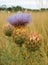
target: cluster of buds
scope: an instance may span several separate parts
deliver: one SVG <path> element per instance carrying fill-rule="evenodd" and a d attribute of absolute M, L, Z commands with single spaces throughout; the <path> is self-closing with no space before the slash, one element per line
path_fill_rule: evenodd
<path fill-rule="evenodd" d="M 7 27 L 5 27 L 5 34 L 11 36 L 11 33 L 14 41 L 15 41 L 15 43 L 17 43 L 17 44 L 22 46 L 23 43 L 25 43 L 26 46 L 31 49 L 35 50 L 35 49 L 38 49 L 40 47 L 40 41 L 41 41 L 40 36 L 38 33 L 29 33 L 29 34 L 27 34 L 28 31 L 27 31 L 27 27 L 26 24 L 30 23 L 31 18 L 30 18 L 30 14 L 27 13 L 18 13 L 8 17 L 8 19 L 7 19 L 8 23 L 10 23 L 11 25 L 7 25 Z M 14 30 L 11 29 L 14 27 Z M 11 25 L 13 25 L 11 26 Z"/>

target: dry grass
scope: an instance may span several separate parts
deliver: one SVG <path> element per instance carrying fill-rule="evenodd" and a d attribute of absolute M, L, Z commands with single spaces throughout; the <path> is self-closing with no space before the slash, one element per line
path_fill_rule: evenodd
<path fill-rule="evenodd" d="M 13 41 L 11 39 L 13 38 L 9 38 L 4 35 L 3 31 L 3 27 L 6 23 L 7 25 L 6 19 L 8 16 L 13 14 L 14 13 L 0 12 L 0 65 L 48 65 L 47 60 L 48 62 L 47 54 L 48 40 L 48 11 L 43 11 L 45 12 L 40 11 L 38 12 L 28 12 L 30 13 L 32 18 L 32 22 L 30 23 L 28 27 L 30 33 L 31 31 L 34 32 L 39 32 L 37 33 L 41 34 L 42 38 L 43 38 L 42 42 L 42 46 L 41 46 L 39 51 L 33 52 L 29 53 L 31 54 L 27 53 L 26 50 L 24 48 L 25 54 L 26 52 L 28 57 L 29 54 L 30 56 L 30 57 L 26 59 L 23 59 L 22 53 L 19 51 L 19 49 Z"/>

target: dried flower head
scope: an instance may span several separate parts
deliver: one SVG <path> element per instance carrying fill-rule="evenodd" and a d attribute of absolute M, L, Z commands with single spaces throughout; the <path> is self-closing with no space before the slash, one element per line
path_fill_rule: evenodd
<path fill-rule="evenodd" d="M 28 34 L 28 35 L 26 44 L 27 48 L 32 49 L 34 52 L 37 48 L 38 50 L 41 44 L 41 38 L 39 34 L 37 33 L 32 33 Z"/>

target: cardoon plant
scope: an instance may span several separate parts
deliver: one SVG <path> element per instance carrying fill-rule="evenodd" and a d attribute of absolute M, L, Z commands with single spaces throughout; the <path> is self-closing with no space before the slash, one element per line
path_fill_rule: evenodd
<path fill-rule="evenodd" d="M 16 43 L 19 45 L 20 43 L 21 47 L 23 45 L 21 44 L 25 42 L 25 38 L 27 37 L 25 37 L 27 33 L 26 34 L 27 30 L 27 26 L 26 26 L 29 22 L 30 24 L 30 18 L 31 20 L 30 14 L 26 13 L 18 13 L 16 14 L 15 14 L 11 16 L 9 16 L 7 20 L 8 22 L 9 23 L 14 26 L 14 30 L 12 35 L 13 39 L 15 42 Z"/>

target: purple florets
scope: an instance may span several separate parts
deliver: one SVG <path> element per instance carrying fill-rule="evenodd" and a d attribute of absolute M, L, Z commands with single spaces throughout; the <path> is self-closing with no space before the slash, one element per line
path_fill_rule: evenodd
<path fill-rule="evenodd" d="M 7 19 L 10 24 L 14 26 L 21 25 L 25 25 L 25 24 L 29 23 L 31 18 L 30 19 L 30 14 L 26 13 L 18 13 L 14 15 L 8 17 L 8 19 Z"/>

